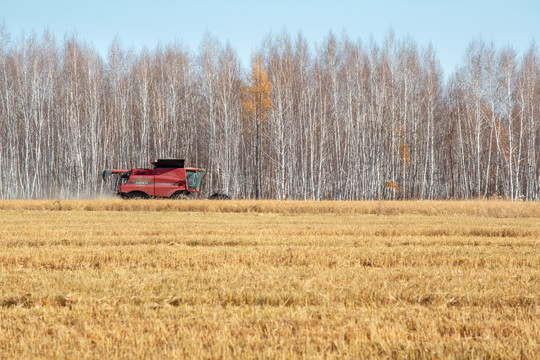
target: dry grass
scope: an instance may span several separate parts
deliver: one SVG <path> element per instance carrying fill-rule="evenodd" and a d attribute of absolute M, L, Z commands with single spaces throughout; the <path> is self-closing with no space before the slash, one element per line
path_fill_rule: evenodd
<path fill-rule="evenodd" d="M 485 202 L 334 202 L 102 200 L 96 201 L 0 201 L 0 358 L 357 358 L 362 357 L 419 358 L 535 358 L 540 350 L 540 203 Z"/>
<path fill-rule="evenodd" d="M 125 201 L 117 198 L 105 200 L 36 200 L 32 201 L 18 200 L 0 201 L 0 210 L 21 210 L 82 211 L 162 211 L 238 213 L 276 213 L 288 215 L 347 214 L 399 215 L 406 214 L 436 216 L 459 215 L 468 215 L 498 218 L 514 218 L 533 217 L 540 218 L 540 205 L 532 202 L 491 201 L 398 201 L 349 202 L 327 201 L 258 201 L 254 200 L 234 201 L 215 201 L 211 200 L 181 201 L 160 200 L 148 201 Z"/>

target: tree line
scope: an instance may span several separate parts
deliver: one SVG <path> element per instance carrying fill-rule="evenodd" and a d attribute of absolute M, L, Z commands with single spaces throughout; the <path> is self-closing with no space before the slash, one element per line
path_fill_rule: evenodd
<path fill-rule="evenodd" d="M 380 199 L 460 199 L 497 197 L 531 200 L 540 200 L 540 64 L 535 44 L 523 55 L 508 47 L 498 49 L 480 40 L 471 41 L 455 71 L 445 78 L 433 46 L 420 47 L 410 38 L 399 39 L 390 31 L 382 42 L 354 40 L 330 33 L 319 45 L 310 45 L 302 35 L 269 35 L 262 43 L 248 68 L 244 68 L 234 48 L 206 35 L 195 53 L 175 43 L 137 52 L 124 48 L 116 39 L 103 58 L 92 45 L 69 36 L 58 42 L 50 33 L 12 38 L 4 26 L 0 31 L 0 198 L 85 198 L 113 192 L 111 184 L 102 182 L 100 175 L 104 168 L 148 167 L 152 158 L 185 158 L 190 166 L 207 168 L 201 197 L 217 192 L 240 198 L 367 200 Z"/>

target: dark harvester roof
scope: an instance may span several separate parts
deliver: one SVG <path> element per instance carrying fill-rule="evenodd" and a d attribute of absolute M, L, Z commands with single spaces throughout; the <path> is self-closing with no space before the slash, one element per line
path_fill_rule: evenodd
<path fill-rule="evenodd" d="M 156 159 L 152 161 L 152 165 L 156 168 L 184 168 L 185 159 Z"/>

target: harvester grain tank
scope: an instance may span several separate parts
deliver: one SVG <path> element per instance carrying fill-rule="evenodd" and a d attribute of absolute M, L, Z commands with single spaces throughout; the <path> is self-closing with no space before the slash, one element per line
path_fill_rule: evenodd
<path fill-rule="evenodd" d="M 116 184 L 115 188 L 118 195 L 124 198 L 148 198 L 152 197 L 178 199 L 188 198 L 191 195 L 200 191 L 201 183 L 205 173 L 205 169 L 186 167 L 184 159 L 157 159 L 152 161 L 153 169 L 138 168 L 134 169 L 108 169 L 104 170 L 102 175 L 103 181 L 113 174 L 117 175 Z"/>

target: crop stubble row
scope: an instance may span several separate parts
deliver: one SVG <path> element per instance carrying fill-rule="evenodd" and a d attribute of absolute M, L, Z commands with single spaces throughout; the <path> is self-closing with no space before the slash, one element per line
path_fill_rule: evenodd
<path fill-rule="evenodd" d="M 540 292 L 540 210 L 538 204 L 501 202 L 384 202 L 362 203 L 155 201 L 101 201 L 0 202 L 0 357 L 174 357 L 181 356 L 238 358 L 404 356 L 416 358 L 461 356 L 532 357 L 540 350 L 539 300 Z"/>

